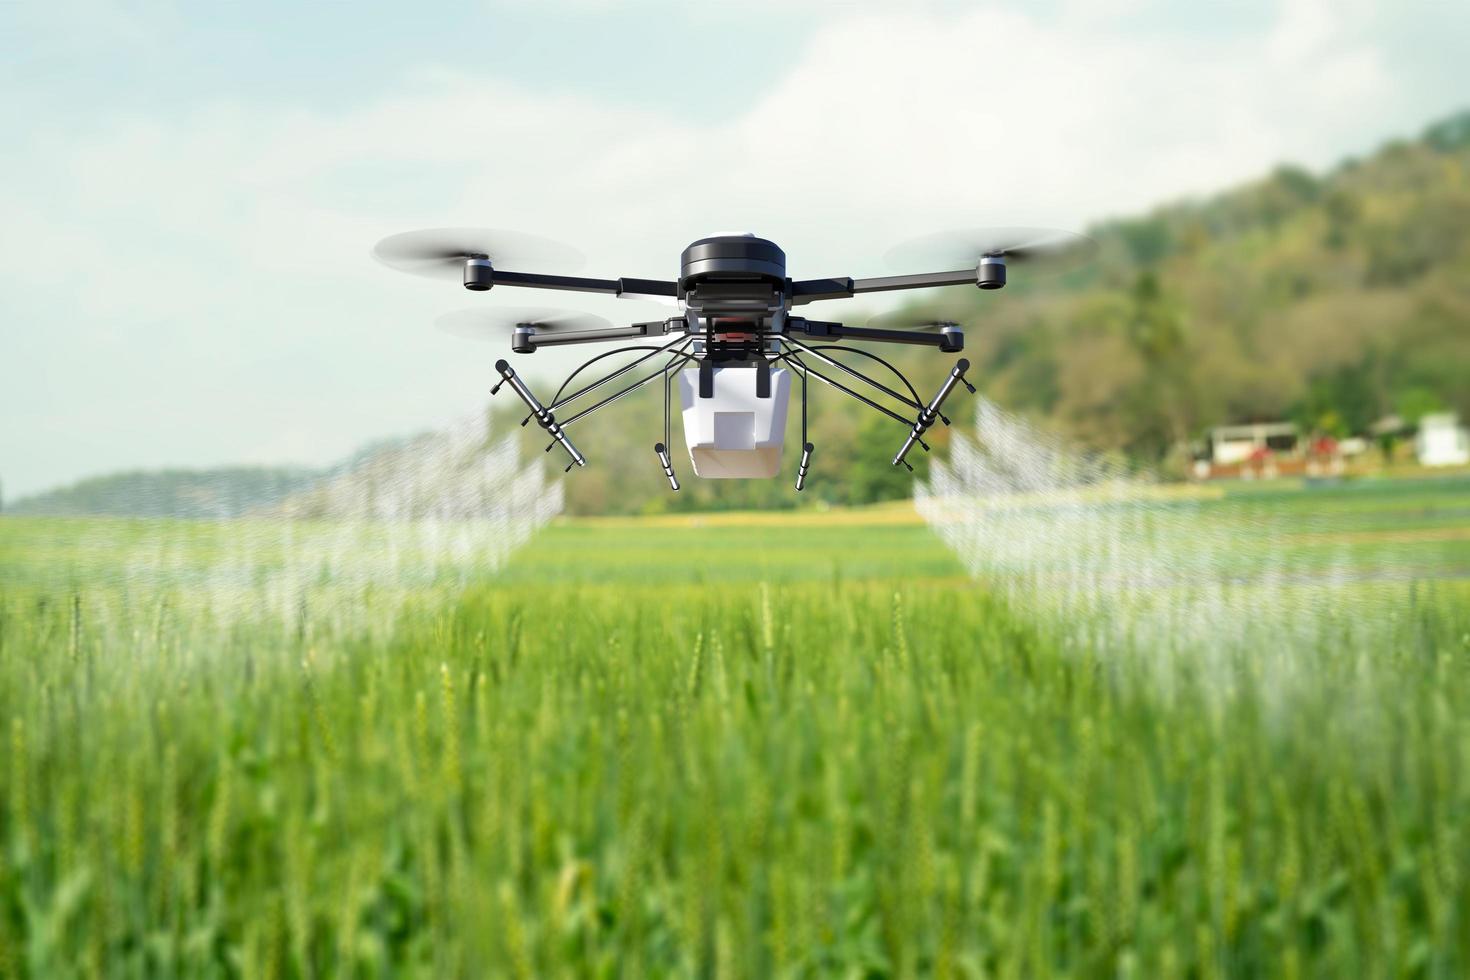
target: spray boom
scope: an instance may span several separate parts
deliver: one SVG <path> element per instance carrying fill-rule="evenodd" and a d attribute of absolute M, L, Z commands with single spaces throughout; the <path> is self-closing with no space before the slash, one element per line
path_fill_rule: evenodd
<path fill-rule="evenodd" d="M 948 419 L 943 416 L 941 410 L 943 403 L 957 384 L 963 384 L 972 394 L 977 390 L 963 377 L 971 364 L 966 358 L 960 358 L 933 398 L 921 411 L 902 447 L 891 462 L 895 466 L 902 464 L 912 472 L 913 467 L 906 462 L 906 456 L 916 443 L 928 449 L 922 438 L 924 433 L 937 421 L 942 419 L 948 425 Z"/>

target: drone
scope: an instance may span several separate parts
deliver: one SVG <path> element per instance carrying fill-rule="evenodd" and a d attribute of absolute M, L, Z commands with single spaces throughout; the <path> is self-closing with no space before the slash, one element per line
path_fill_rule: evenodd
<path fill-rule="evenodd" d="M 926 402 L 897 366 L 870 350 L 841 342 L 918 345 L 957 355 L 964 350 L 964 330 L 957 322 L 889 314 L 859 326 L 798 315 L 799 307 L 874 293 L 951 286 L 996 290 L 1006 285 L 1008 263 L 1071 268 L 1092 243 L 1082 235 L 1046 229 L 1012 228 L 946 233 L 916 240 L 889 252 L 888 260 L 901 267 L 924 264 L 955 270 L 866 278 L 791 279 L 787 274 L 786 254 L 775 242 L 749 233 L 718 234 L 694 241 L 682 251 L 678 279 L 592 278 L 570 275 L 582 262 L 577 251 L 539 236 L 485 229 L 449 228 L 402 233 L 385 238 L 372 249 L 375 259 L 392 268 L 421 276 L 458 280 L 468 291 L 483 292 L 499 287 L 568 291 L 657 302 L 675 310 L 663 319 L 618 326 L 597 315 L 548 309 L 484 308 L 461 310 L 438 319 L 441 329 L 468 337 L 509 339 L 511 353 L 522 355 L 565 345 L 618 344 L 575 367 L 548 401 L 540 400 L 505 357 L 494 363 L 499 377 L 490 394 L 508 385 L 528 410 L 522 426 L 534 421 L 568 457 L 567 472 L 588 462 L 568 434 L 576 424 L 638 389 L 663 383 L 663 439 L 652 448 L 673 491 L 681 488 L 670 453 L 672 388 L 677 380 L 685 441 L 695 475 L 702 478 L 770 478 L 779 474 L 792 387 L 799 381 L 802 449 L 794 489 L 804 489 L 814 448 L 807 435 L 808 382 L 815 380 L 902 424 L 908 431 L 891 463 L 914 470 L 907 458 L 916 445 L 929 452 L 925 434 L 938 422 L 950 424 L 942 409 L 956 386 L 977 390 L 966 377 L 970 361 L 959 357 L 936 392 Z M 630 352 L 639 356 L 611 369 L 605 359 Z M 557 271 L 520 271 L 534 264 Z M 648 373 L 628 378 L 643 365 Z"/>

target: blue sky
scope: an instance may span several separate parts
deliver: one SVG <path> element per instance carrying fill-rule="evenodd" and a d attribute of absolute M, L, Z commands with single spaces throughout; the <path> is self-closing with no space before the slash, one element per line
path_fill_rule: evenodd
<path fill-rule="evenodd" d="M 393 275 L 365 258 L 373 241 L 396 230 L 446 224 L 523 228 L 571 241 L 589 255 L 589 274 L 671 276 L 681 245 L 707 231 L 746 227 L 780 240 L 797 275 L 875 274 L 890 242 L 926 230 L 967 224 L 1041 223 L 1072 227 L 1251 177 L 1283 159 L 1320 167 L 1469 104 L 1467 19 L 1462 3 L 1299 0 L 1234 4 L 1061 0 L 1049 3 L 601 2 L 390 4 L 7 2 L 0 4 L 0 105 L 7 131 L 0 158 L 0 475 L 8 499 L 88 474 L 134 467 L 331 461 L 372 438 L 430 427 L 483 404 L 495 350 L 434 332 L 434 316 L 470 304 L 526 304 L 529 294 L 470 297 L 451 286 Z M 580 305 L 612 316 L 647 318 L 649 309 L 607 301 Z"/>

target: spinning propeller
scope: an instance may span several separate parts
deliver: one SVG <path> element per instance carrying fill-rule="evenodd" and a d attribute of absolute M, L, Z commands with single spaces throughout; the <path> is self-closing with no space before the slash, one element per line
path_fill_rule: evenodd
<path fill-rule="evenodd" d="M 905 309 L 901 309 L 873 316 L 866 321 L 868 326 L 883 329 L 934 331 L 963 329 L 957 321 L 944 319 Z"/>
<path fill-rule="evenodd" d="M 466 259 L 487 258 L 496 268 L 517 269 L 535 266 L 568 273 L 577 271 L 586 261 L 576 248 L 539 236 L 511 231 L 475 228 L 440 228 L 401 233 L 383 239 L 372 250 L 373 257 L 390 268 L 427 278 L 459 280 L 463 277 Z"/>
<path fill-rule="evenodd" d="M 532 328 L 537 335 L 616 329 L 611 321 L 592 313 L 548 308 L 506 307 L 464 309 L 437 317 L 435 324 L 437 328 L 449 334 L 475 340 L 501 340 L 512 337 L 518 329 Z"/>
<path fill-rule="evenodd" d="M 434 321 L 439 329 L 453 335 L 476 340 L 510 340 L 512 352 L 529 353 L 541 346 L 552 346 L 565 343 L 582 343 L 614 340 L 626 341 L 634 335 L 633 328 L 617 327 L 607 319 L 591 313 L 547 308 L 492 307 L 479 309 L 466 309 L 441 316 Z"/>
<path fill-rule="evenodd" d="M 885 262 L 896 269 L 947 267 L 962 269 L 984 264 L 986 259 L 1001 258 L 1005 264 L 1024 263 L 1029 273 L 1059 274 L 1083 264 L 1095 247 L 1093 240 L 1077 233 L 1054 229 L 1031 227 L 996 227 L 946 231 L 911 240 L 895 247 L 885 254 Z"/>

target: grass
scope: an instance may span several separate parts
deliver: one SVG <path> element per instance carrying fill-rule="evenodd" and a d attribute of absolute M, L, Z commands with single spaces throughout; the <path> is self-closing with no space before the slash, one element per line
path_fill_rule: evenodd
<path fill-rule="evenodd" d="M 1432 538 L 1470 504 L 1465 485 L 1387 484 L 1314 493 L 1228 493 L 1206 508 L 1263 507 L 1299 516 L 1306 536 L 1333 527 L 1366 562 L 1391 545 L 1398 563 L 1442 578 L 1395 585 L 1387 637 L 1365 647 L 1346 614 L 1294 649 L 1290 684 L 1268 668 L 1274 650 L 1207 662 L 1090 650 L 1063 627 L 1001 602 L 968 578 L 925 527 L 881 513 L 751 520 L 558 523 L 502 569 L 469 576 L 422 561 L 415 576 L 348 574 L 379 566 L 391 535 L 355 537 L 327 560 L 290 562 L 275 540 L 245 551 L 231 545 L 248 527 L 5 518 L 0 524 L 0 976 L 380 976 L 1282 976 L 1465 975 L 1470 960 L 1470 589 L 1442 575 L 1470 568 L 1463 537 Z M 220 585 L 222 555 L 248 569 Z"/>

